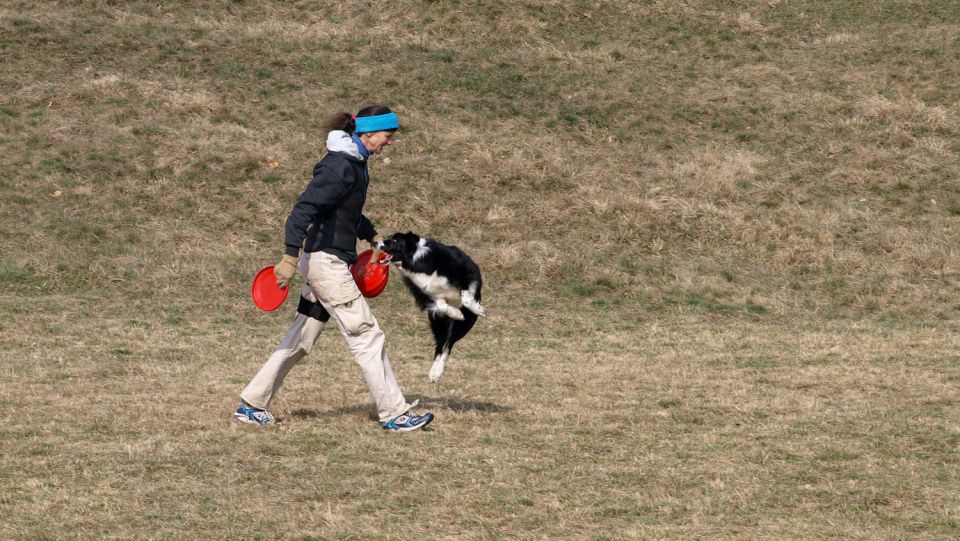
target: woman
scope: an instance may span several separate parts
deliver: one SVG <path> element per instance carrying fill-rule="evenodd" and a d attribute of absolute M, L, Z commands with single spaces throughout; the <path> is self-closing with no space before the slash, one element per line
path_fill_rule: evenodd
<path fill-rule="evenodd" d="M 432 421 L 433 413 L 417 414 L 410 409 L 415 405 L 407 403 L 394 376 L 385 349 L 385 336 L 353 279 L 348 266 L 357 260 L 356 243 L 358 238 L 373 243 L 381 239 L 370 220 L 362 214 L 369 181 L 366 160 L 391 145 L 399 125 L 397 116 L 384 105 L 372 105 L 360 110 L 357 114 L 337 113 L 326 124 L 328 154 L 315 166 L 312 179 L 287 218 L 285 226 L 285 252 L 274 270 L 279 287 L 287 287 L 298 270 L 306 277 L 297 316 L 281 343 L 241 394 L 241 402 L 234 416 L 237 421 L 262 425 L 272 425 L 276 421 L 267 409 L 289 370 L 309 352 L 327 321 L 333 319 L 360 367 L 376 404 L 381 425 L 387 431 L 406 431 L 419 429 Z"/>

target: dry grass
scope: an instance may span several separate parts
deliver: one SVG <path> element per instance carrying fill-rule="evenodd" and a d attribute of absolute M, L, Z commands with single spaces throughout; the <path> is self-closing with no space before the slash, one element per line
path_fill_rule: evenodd
<path fill-rule="evenodd" d="M 195 315 L 188 326 L 110 317 L 76 321 L 56 311 L 14 303 L 31 314 L 23 343 L 7 343 L 19 358 L 4 369 L 4 506 L 14 511 L 1 532 L 8 538 L 462 538 L 569 539 L 624 538 L 945 538 L 956 534 L 958 422 L 955 393 L 959 376 L 957 327 L 878 328 L 871 324 L 790 325 L 784 322 L 711 321 L 678 317 L 613 325 L 567 320 L 535 333 L 533 317 L 500 310 L 481 328 L 439 386 L 426 382 L 429 346 L 420 322 L 400 309 L 410 301 L 394 289 L 378 305 L 407 394 L 421 398 L 441 417 L 433 431 L 396 438 L 374 430 L 366 391 L 335 333 L 323 338 L 320 352 L 296 370 L 275 409 L 284 422 L 280 430 L 259 431 L 233 426 L 226 417 L 245 373 L 266 350 L 280 325 L 264 325 L 265 316 L 244 309 L 227 322 Z"/>
<path fill-rule="evenodd" d="M 52 5 L 13 1 L 0 8 L 0 363 L 0 538 L 302 539 L 949 538 L 957 536 L 957 340 L 960 192 L 957 136 L 960 13 L 953 2 L 507 2 L 495 0 L 396 3 L 238 2 L 162 4 L 74 1 Z M 329 112 L 383 100 L 399 111 L 404 127 L 388 159 L 375 162 L 368 212 L 383 231 L 412 229 L 466 247 L 486 272 L 485 304 L 493 312 L 460 347 L 443 383 L 426 383 L 430 349 L 426 328 L 401 288 L 391 287 L 375 304 L 407 394 L 422 397 L 440 416 L 432 432 L 391 439 L 374 429 L 366 390 L 334 332 L 292 377 L 276 407 L 286 427 L 272 431 L 245 431 L 227 422 L 237 394 L 278 339 L 290 313 L 258 314 L 246 299 L 249 276 L 278 256 L 283 219 L 323 149 L 318 124 Z"/>

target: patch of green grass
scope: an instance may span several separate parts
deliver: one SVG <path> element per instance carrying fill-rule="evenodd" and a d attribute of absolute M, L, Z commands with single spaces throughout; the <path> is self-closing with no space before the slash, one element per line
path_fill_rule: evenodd
<path fill-rule="evenodd" d="M 15 265 L 13 262 L 5 261 L 0 261 L 0 282 L 4 283 L 25 284 L 33 283 L 37 280 L 37 276 L 29 269 Z"/>
<path fill-rule="evenodd" d="M 578 297 L 591 297 L 612 291 L 616 288 L 608 279 L 600 278 L 590 280 L 577 277 L 567 280 L 564 284 L 564 288 L 571 294 Z"/>
<path fill-rule="evenodd" d="M 708 291 L 700 292 L 686 292 L 676 289 L 671 291 L 661 302 L 666 306 L 674 306 L 691 310 L 697 313 L 708 313 L 727 314 L 739 312 L 751 314 L 764 314 L 770 311 L 766 307 L 749 300 L 743 304 L 724 302 L 716 298 L 715 294 Z"/>
<path fill-rule="evenodd" d="M 757 357 L 743 360 L 738 363 L 738 366 L 742 368 L 755 369 L 763 369 L 776 368 L 780 366 L 780 362 L 778 359 L 763 357 Z"/>
<path fill-rule="evenodd" d="M 815 458 L 818 462 L 844 462 L 858 459 L 860 455 L 837 449 L 828 449 L 817 454 Z"/>

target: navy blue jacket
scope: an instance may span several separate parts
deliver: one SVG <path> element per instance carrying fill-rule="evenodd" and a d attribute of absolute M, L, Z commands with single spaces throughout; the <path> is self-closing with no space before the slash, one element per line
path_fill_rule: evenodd
<path fill-rule="evenodd" d="M 357 260 L 356 245 L 357 238 L 371 242 L 377 233 L 373 223 L 362 214 L 369 182 L 366 161 L 342 152 L 329 152 L 314 168 L 312 179 L 293 208 L 285 223 L 285 253 L 297 257 L 301 248 L 306 252 L 323 251 L 334 255 L 350 265 Z"/>

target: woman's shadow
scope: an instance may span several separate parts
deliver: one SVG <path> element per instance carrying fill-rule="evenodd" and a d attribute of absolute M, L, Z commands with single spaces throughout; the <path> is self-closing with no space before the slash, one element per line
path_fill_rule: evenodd
<path fill-rule="evenodd" d="M 500 414 L 512 412 L 512 408 L 507 407 L 491 402 L 448 397 L 431 397 L 420 395 L 409 395 L 407 400 L 419 401 L 418 409 L 431 409 L 446 410 L 458 413 L 464 413 L 475 412 L 485 414 Z M 360 415 L 366 413 L 374 420 L 378 418 L 371 404 L 357 404 L 324 411 L 303 408 L 295 410 L 289 414 L 293 417 L 303 419 L 327 419 L 345 416 Z"/>

